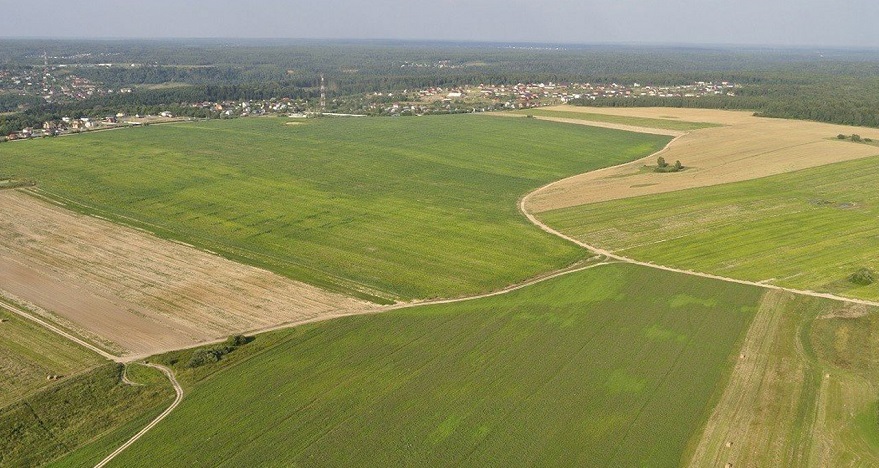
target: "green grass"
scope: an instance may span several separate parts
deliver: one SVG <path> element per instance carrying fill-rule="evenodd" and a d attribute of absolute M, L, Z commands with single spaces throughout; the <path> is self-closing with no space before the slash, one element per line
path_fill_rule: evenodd
<path fill-rule="evenodd" d="M 42 388 L 59 384 L 59 381 L 49 381 L 46 376 L 53 375 L 72 376 L 105 362 L 101 357 L 26 319 L 1 309 L 0 311 L 0 353 L 0 409 Z"/>
<path fill-rule="evenodd" d="M 666 119 L 623 116 L 595 113 L 576 111 L 560 111 L 545 109 L 530 109 L 515 112 L 526 115 L 533 115 L 537 117 L 565 118 L 572 119 L 617 124 L 682 131 L 694 130 L 704 128 L 723 126 L 721 124 L 702 122 L 691 122 L 672 119 Z"/>
<path fill-rule="evenodd" d="M 539 214 L 544 222 L 576 238 L 636 259 L 681 268 L 714 273 L 735 278 L 757 281 L 772 279 L 772 283 L 788 287 L 824 291 L 867 299 L 879 299 L 879 284 L 859 287 L 846 279 L 862 266 L 879 272 L 879 223 L 875 222 L 879 214 L 879 158 L 868 158 L 745 182 L 573 207 Z"/>
<path fill-rule="evenodd" d="M 158 358 L 175 366 L 188 394 L 175 412 L 117 459 L 114 466 L 439 466 L 584 465 L 607 466 L 677 466 L 691 437 L 701 428 L 730 370 L 736 348 L 755 313 L 761 289 L 618 264 L 563 276 L 504 295 L 469 302 L 405 309 L 378 315 L 350 317 L 259 336 L 218 363 L 186 370 L 188 350 Z"/>
<path fill-rule="evenodd" d="M 43 191 L 70 200 L 69 207 L 124 222 L 214 251 L 231 259 L 263 267 L 295 279 L 376 300 L 461 295 L 495 289 L 572 263 L 583 257 L 583 250 L 536 228 L 517 212 L 517 199 L 534 188 L 566 176 L 643 157 L 666 145 L 669 138 L 545 122 L 478 116 L 441 116 L 409 119 L 319 119 L 295 126 L 284 126 L 285 119 L 259 118 L 154 126 L 5 145 L 0 156 L 0 173 L 35 180 Z"/>
<path fill-rule="evenodd" d="M 144 379 L 146 386 L 131 386 L 120 383 L 121 365 L 107 364 L 89 372 L 71 378 L 0 409 L 0 466 L 37 466 L 44 465 L 81 447 L 118 434 L 119 428 L 135 429 L 129 436 L 143 426 L 131 427 L 134 421 L 141 422 L 147 416 L 156 414 L 169 404 L 173 398 L 174 393 L 167 381 L 156 380 L 155 375 Z"/>

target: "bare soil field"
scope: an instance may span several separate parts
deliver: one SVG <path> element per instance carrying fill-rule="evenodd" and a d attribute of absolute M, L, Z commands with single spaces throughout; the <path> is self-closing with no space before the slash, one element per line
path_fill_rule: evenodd
<path fill-rule="evenodd" d="M 535 213 L 584 204 L 754 179 L 843 161 L 863 158 L 879 154 L 879 149 L 871 145 L 834 140 L 837 134 L 855 134 L 874 139 L 879 138 L 879 130 L 802 121 L 754 117 L 751 112 L 700 109 L 650 108 L 589 108 L 590 113 L 717 123 L 725 126 L 693 130 L 677 138 L 659 154 L 627 164 L 579 175 L 548 185 L 528 198 L 528 210 Z M 644 165 L 653 165 L 660 154 L 671 163 L 679 159 L 687 169 L 677 173 L 655 173 L 645 169 Z M 567 122 L 603 126 L 608 124 L 578 119 L 556 119 Z M 555 111 L 582 112 L 582 107 L 559 106 L 550 108 Z M 651 129 L 653 133 L 674 134 L 667 130 Z"/>
<path fill-rule="evenodd" d="M 574 118 L 535 116 L 534 119 L 563 123 L 570 123 L 611 129 L 641 133 L 664 135 L 676 137 L 683 136 L 687 132 L 675 130 L 640 126 L 596 121 Z M 490 113 L 490 115 L 505 117 L 524 118 L 527 115 L 519 114 L 514 114 L 507 112 Z M 552 110 L 560 110 L 556 107 L 551 107 Z"/>
<path fill-rule="evenodd" d="M 0 274 L 0 294 L 21 300 L 59 316 L 62 320 L 117 345 L 127 354 L 144 355 L 184 347 L 241 332 L 265 328 L 281 324 L 312 320 L 355 310 L 370 310 L 376 306 L 285 278 L 267 271 L 233 262 L 184 245 L 159 239 L 140 231 L 71 212 L 16 190 L 0 191 Z"/>

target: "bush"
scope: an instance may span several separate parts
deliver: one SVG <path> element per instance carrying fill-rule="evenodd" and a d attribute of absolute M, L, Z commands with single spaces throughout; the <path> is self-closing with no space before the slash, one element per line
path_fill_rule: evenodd
<path fill-rule="evenodd" d="M 874 275 L 871 269 L 865 268 L 861 268 L 849 277 L 849 281 L 855 284 L 860 285 L 868 285 L 874 283 Z"/>
<path fill-rule="evenodd" d="M 852 134 L 851 136 L 851 140 L 854 142 L 859 142 L 861 141 L 861 137 L 857 134 Z"/>
<path fill-rule="evenodd" d="M 226 342 L 226 345 L 234 348 L 235 347 L 241 346 L 246 344 L 253 340 L 253 338 L 242 335 L 235 335 L 228 338 Z"/>
<path fill-rule="evenodd" d="M 232 348 L 225 346 L 195 350 L 187 364 L 187 368 L 195 368 L 203 365 L 217 362 L 226 354 L 232 351 Z"/>
<path fill-rule="evenodd" d="M 864 138 L 863 141 L 866 142 L 872 142 L 872 139 L 870 138 Z"/>
<path fill-rule="evenodd" d="M 840 140 L 845 140 L 847 137 L 843 134 L 838 134 L 837 137 Z"/>
<path fill-rule="evenodd" d="M 185 366 L 189 368 L 195 368 L 207 364 L 218 362 L 227 354 L 233 351 L 238 347 L 253 341 L 253 337 L 248 337 L 244 335 L 233 335 L 227 339 L 223 345 L 217 346 L 210 348 L 204 348 L 193 351 L 189 360 Z"/>

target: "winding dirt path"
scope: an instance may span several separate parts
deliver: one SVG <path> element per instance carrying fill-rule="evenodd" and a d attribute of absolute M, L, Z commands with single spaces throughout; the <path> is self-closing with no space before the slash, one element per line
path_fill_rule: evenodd
<path fill-rule="evenodd" d="M 179 404 L 182 400 L 184 395 L 184 391 L 175 377 L 173 373 L 169 368 L 157 364 L 149 363 L 144 364 L 144 365 L 158 369 L 166 375 L 170 381 L 176 393 L 175 399 L 170 406 L 140 431 L 119 447 L 100 462 L 94 468 L 101 468 L 111 461 L 117 456 L 134 443 L 169 415 Z"/>
<path fill-rule="evenodd" d="M 766 283 L 743 280 L 690 270 L 684 270 L 648 262 L 639 261 L 631 258 L 618 255 L 612 252 L 586 243 L 558 231 L 540 221 L 536 216 L 527 209 L 528 200 L 536 194 L 565 180 L 564 179 L 546 185 L 535 190 L 520 199 L 518 208 L 527 219 L 544 231 L 554 235 L 587 249 L 596 254 L 612 260 L 672 272 L 713 279 L 727 282 L 753 286 L 773 290 L 787 291 L 791 293 L 843 302 L 873 306 L 879 306 L 879 302 L 844 297 L 828 293 L 823 293 L 807 290 L 792 289 Z M 666 150 L 668 146 L 646 158 L 651 159 Z M 599 171 L 608 170 L 614 167 L 597 170 Z"/>

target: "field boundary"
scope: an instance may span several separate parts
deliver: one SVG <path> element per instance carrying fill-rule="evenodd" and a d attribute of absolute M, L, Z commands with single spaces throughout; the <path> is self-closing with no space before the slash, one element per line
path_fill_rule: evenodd
<path fill-rule="evenodd" d="M 114 362 L 122 362 L 120 357 L 111 354 L 86 341 L 79 338 L 65 331 L 60 328 L 16 307 L 10 305 L 0 300 L 0 308 L 1 308 L 17 315 L 34 322 L 51 331 L 97 354 L 102 357 Z"/>

